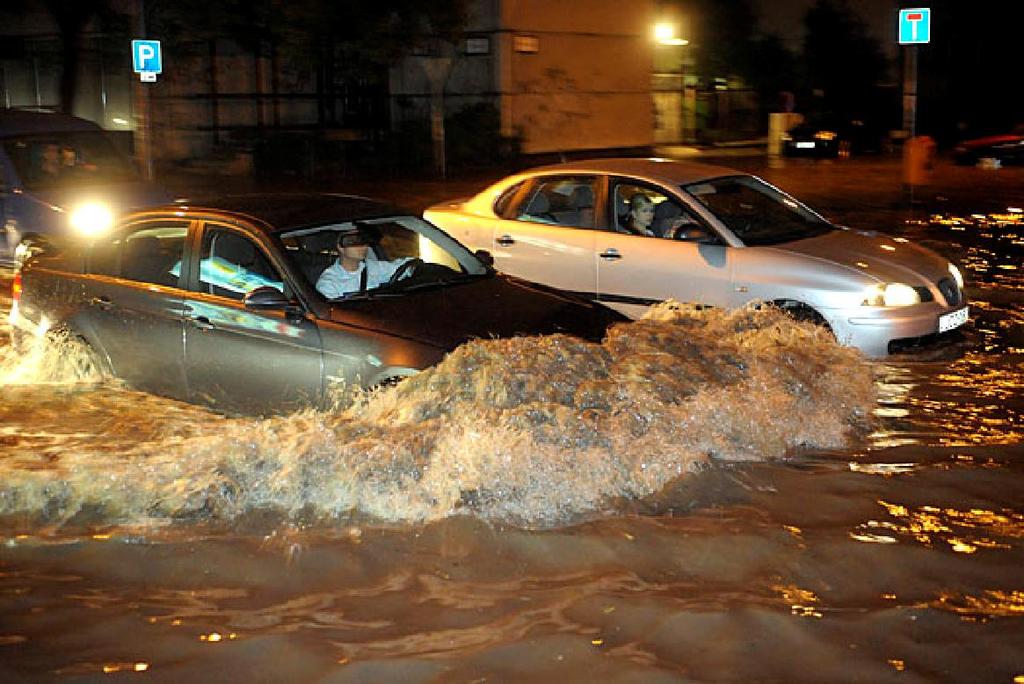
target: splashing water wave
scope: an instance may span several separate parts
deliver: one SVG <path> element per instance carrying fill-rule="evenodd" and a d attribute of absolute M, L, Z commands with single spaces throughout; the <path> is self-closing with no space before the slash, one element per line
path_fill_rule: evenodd
<path fill-rule="evenodd" d="M 613 327 L 601 345 L 562 335 L 474 341 L 454 350 L 443 362 L 396 386 L 364 395 L 344 409 L 328 412 L 307 411 L 268 420 L 217 418 L 185 431 L 169 428 L 119 451 L 88 449 L 65 452 L 34 468 L 0 463 L 0 516 L 60 523 L 75 521 L 137 524 L 161 520 L 230 521 L 267 509 L 294 520 L 322 521 L 357 515 L 388 522 L 421 522 L 464 513 L 531 526 L 558 525 L 614 506 L 617 500 L 653 495 L 668 483 L 711 462 L 778 458 L 797 445 L 835 449 L 865 427 L 876 397 L 871 367 L 857 351 L 839 346 L 819 327 L 794 322 L 777 310 L 704 311 L 668 304 L 656 307 L 646 319 Z"/>

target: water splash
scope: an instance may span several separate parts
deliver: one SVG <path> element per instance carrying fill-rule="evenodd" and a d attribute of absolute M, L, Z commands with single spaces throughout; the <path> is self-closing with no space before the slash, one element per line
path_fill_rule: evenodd
<path fill-rule="evenodd" d="M 9 346 L 0 347 L 0 386 L 33 385 L 45 384 L 52 385 L 71 385 L 94 384 L 109 380 L 105 375 L 95 355 L 81 340 L 62 331 L 53 331 L 45 336 L 27 336 L 24 342 L 17 347 Z"/>
<path fill-rule="evenodd" d="M 235 521 L 258 511 L 272 510 L 293 520 L 327 520 L 356 515 L 391 522 L 419 522 L 465 513 L 532 526 L 559 524 L 615 506 L 616 501 L 652 495 L 674 480 L 712 462 L 779 458 L 795 446 L 837 448 L 866 423 L 876 398 L 872 372 L 859 352 L 839 346 L 819 327 L 796 323 L 777 310 L 702 311 L 665 304 L 647 319 L 614 327 L 601 345 L 562 335 L 474 341 L 452 352 L 442 363 L 397 386 L 365 396 L 345 410 L 322 413 L 310 411 L 268 420 L 214 420 L 201 428 L 202 434 L 152 433 L 148 441 L 121 448 L 65 452 L 38 468 L 14 468 L 0 462 L 0 515 L 48 521 L 139 523 L 146 520 Z"/>

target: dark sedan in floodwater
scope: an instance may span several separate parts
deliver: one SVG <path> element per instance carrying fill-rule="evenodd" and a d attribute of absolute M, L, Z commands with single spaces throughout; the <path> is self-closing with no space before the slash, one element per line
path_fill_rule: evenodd
<path fill-rule="evenodd" d="M 173 205 L 135 213 L 123 219 L 116 230 L 88 245 L 55 245 L 31 258 L 15 278 L 11 322 L 19 347 L 31 336 L 68 335 L 104 370 L 140 389 L 233 412 L 268 413 L 328 404 L 334 387 L 376 386 L 412 374 L 439 361 L 450 350 L 469 339 L 562 332 L 598 341 L 611 323 L 626 319 L 608 309 L 541 286 L 495 273 L 486 262 L 427 221 L 367 198 L 339 195 L 286 195 L 228 199 L 208 206 Z"/>

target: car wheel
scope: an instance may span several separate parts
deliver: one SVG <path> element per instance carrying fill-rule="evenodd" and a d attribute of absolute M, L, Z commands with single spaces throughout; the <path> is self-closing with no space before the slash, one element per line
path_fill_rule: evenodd
<path fill-rule="evenodd" d="M 113 376 L 102 356 L 82 337 L 64 329 L 59 329 L 48 333 L 47 340 L 56 351 L 55 359 L 52 369 L 53 376 L 59 380 L 86 383 L 99 383 Z"/>
<path fill-rule="evenodd" d="M 812 307 L 804 303 L 790 300 L 775 301 L 772 304 L 782 310 L 795 320 L 801 322 L 811 323 L 825 329 L 828 333 L 834 337 L 835 335 L 827 321 L 819 312 Z"/>

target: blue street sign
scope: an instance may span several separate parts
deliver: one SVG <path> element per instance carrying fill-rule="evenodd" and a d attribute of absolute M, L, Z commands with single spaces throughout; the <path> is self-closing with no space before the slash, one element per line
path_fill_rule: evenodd
<path fill-rule="evenodd" d="M 132 40 L 133 69 L 137 73 L 141 73 L 145 72 L 157 74 L 162 73 L 162 62 L 160 41 L 156 40 Z"/>
<path fill-rule="evenodd" d="M 899 44 L 921 44 L 930 42 L 930 8 L 915 8 L 913 9 L 901 9 L 899 15 Z"/>

